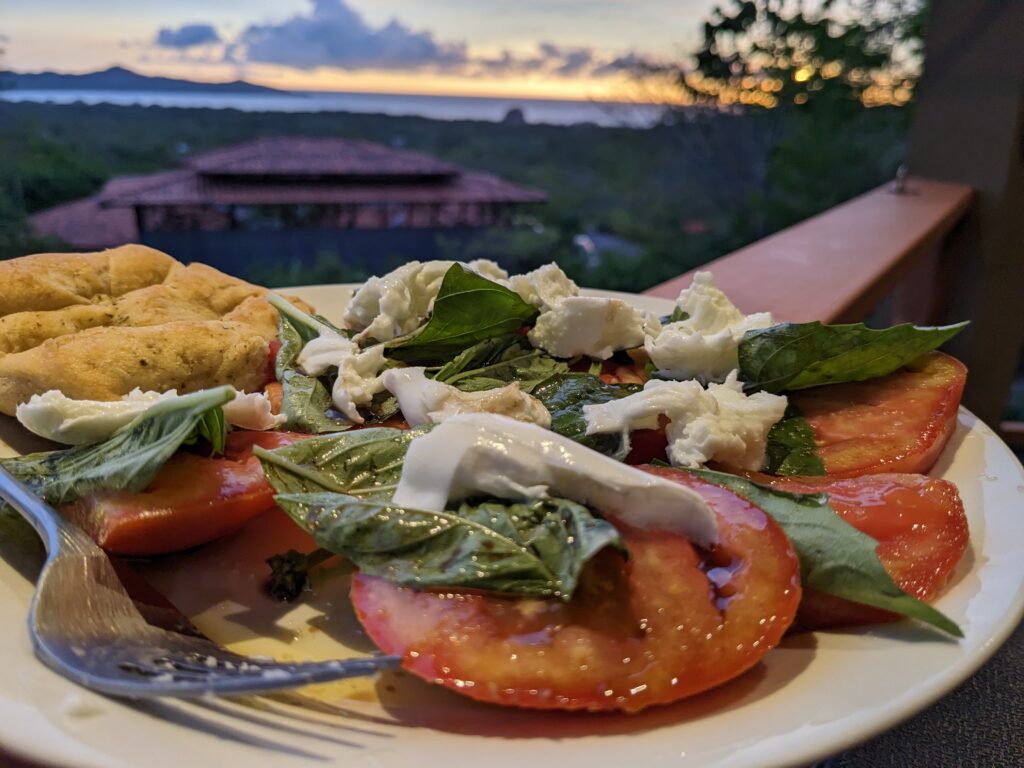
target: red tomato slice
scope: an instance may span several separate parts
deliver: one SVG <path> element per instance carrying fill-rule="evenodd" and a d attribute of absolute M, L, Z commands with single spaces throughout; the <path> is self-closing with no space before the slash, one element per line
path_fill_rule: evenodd
<path fill-rule="evenodd" d="M 894 374 L 867 381 L 825 386 L 789 393 L 790 400 L 801 410 L 813 429 L 818 453 L 822 458 L 829 476 L 848 477 L 884 472 L 926 473 L 933 465 L 955 428 L 957 412 L 967 375 L 966 367 L 956 359 L 934 351 Z"/>
<path fill-rule="evenodd" d="M 103 492 L 84 497 L 62 508 L 63 512 L 90 534 L 103 549 L 116 554 L 141 556 L 168 553 L 202 544 L 232 532 L 257 515 L 273 507 L 273 489 L 265 479 L 259 461 L 252 453 L 253 444 L 272 449 L 308 437 L 299 433 L 238 431 L 229 433 L 224 457 L 210 458 L 185 452 L 178 453 L 163 466 L 147 489 L 142 492 Z"/>
<path fill-rule="evenodd" d="M 685 537 L 660 531 L 641 531 L 616 522 L 631 554 L 628 562 L 612 551 L 602 552 L 589 564 L 571 601 L 512 598 L 460 591 L 420 591 L 395 585 L 383 579 L 358 574 L 353 578 L 352 601 L 367 632 L 385 653 L 403 655 L 403 666 L 418 676 L 482 701 L 539 709 L 636 711 L 651 705 L 668 703 L 719 685 L 749 669 L 778 642 L 793 619 L 800 595 L 798 562 L 787 539 L 775 522 L 759 509 L 726 490 L 671 469 L 647 468 L 650 472 L 690 485 L 706 498 L 718 517 L 721 541 L 711 552 L 698 552 Z"/>
<path fill-rule="evenodd" d="M 964 553 L 968 540 L 968 526 L 962 503 L 955 485 L 941 479 L 909 474 L 878 474 L 849 479 L 751 476 L 755 481 L 785 490 L 803 493 L 828 492 L 831 505 L 846 522 L 879 541 L 877 552 L 887 571 L 904 591 L 924 601 L 932 599 L 945 584 Z M 809 629 L 849 626 L 900 620 L 901 616 L 827 595 L 805 587 L 797 621 L 800 626 Z"/>

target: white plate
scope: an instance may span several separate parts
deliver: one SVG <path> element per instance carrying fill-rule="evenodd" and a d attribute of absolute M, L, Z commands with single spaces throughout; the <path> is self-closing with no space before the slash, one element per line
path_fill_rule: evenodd
<path fill-rule="evenodd" d="M 991 430 L 962 410 L 958 428 L 933 473 L 957 483 L 972 527 L 970 548 L 938 607 L 960 623 L 967 637 L 956 643 L 907 622 L 866 630 L 791 637 L 752 671 L 728 685 L 700 697 L 633 716 L 532 713 L 482 706 L 408 679 L 415 700 L 411 706 L 386 707 L 354 701 L 352 718 L 294 709 L 285 715 L 232 705 L 185 703 L 133 706 L 82 692 L 34 661 L 24 627 L 34 559 L 5 544 L 0 551 L 0 624 L 8 628 L 0 637 L 0 741 L 8 750 L 42 761 L 74 766 L 125 766 L 240 765 L 274 768 L 319 765 L 353 768 L 480 768 L 521 768 L 525 765 L 559 765 L 565 768 L 636 765 L 652 768 L 711 765 L 729 767 L 805 764 L 877 734 L 927 706 L 974 672 L 1007 637 L 1024 613 L 1024 524 L 1024 469 Z M 255 613 L 221 599 L 225 582 L 241 578 L 237 569 L 217 576 L 195 570 L 182 576 L 207 611 L 217 610 L 243 648 Z M 314 607 L 306 606 L 278 620 L 285 638 L 302 624 L 309 637 L 327 635 Z M 334 286 L 290 290 L 310 301 L 329 317 L 338 315 L 345 296 Z M 668 301 L 633 296 L 642 307 L 664 313 Z M 97 707 L 90 716 L 72 714 L 84 704 Z M 344 613 L 344 597 L 332 610 Z"/>

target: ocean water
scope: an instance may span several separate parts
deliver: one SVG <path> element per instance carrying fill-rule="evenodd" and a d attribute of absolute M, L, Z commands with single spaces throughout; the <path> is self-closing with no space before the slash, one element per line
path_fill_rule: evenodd
<path fill-rule="evenodd" d="M 87 104 L 100 103 L 193 108 L 236 109 L 241 111 L 312 112 L 334 111 L 423 117 L 446 120 L 476 120 L 498 122 L 514 107 L 522 110 L 526 122 L 563 125 L 585 123 L 607 126 L 643 128 L 658 122 L 663 110 L 660 105 L 600 102 L 390 94 L 326 92 L 298 92 L 290 94 L 207 93 L 81 90 L 16 90 L 0 91 L 0 99 L 15 102 L 23 101 L 68 104 L 79 102 Z"/>

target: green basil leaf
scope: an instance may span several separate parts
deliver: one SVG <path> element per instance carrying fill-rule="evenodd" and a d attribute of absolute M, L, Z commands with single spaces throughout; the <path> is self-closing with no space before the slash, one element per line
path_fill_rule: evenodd
<path fill-rule="evenodd" d="M 893 612 L 930 624 L 956 637 L 964 637 L 960 628 L 940 611 L 906 593 L 897 586 L 882 564 L 876 552 L 879 542 L 847 523 L 829 506 L 827 494 L 797 494 L 760 485 L 741 477 L 708 470 L 687 470 L 701 478 L 731 490 L 762 509 L 778 522 L 792 543 L 800 561 L 802 583 L 807 587 L 855 602 Z"/>
<path fill-rule="evenodd" d="M 534 319 L 538 309 L 525 301 L 515 292 L 463 268 L 460 264 L 453 264 L 445 274 L 429 320 L 424 326 L 410 334 L 387 343 L 389 356 L 410 363 L 419 364 L 442 363 L 477 342 L 512 332 Z"/>
<path fill-rule="evenodd" d="M 279 318 L 279 335 L 281 344 L 275 363 L 276 375 L 282 386 L 282 412 L 286 418 L 285 427 L 291 430 L 314 434 L 337 432 L 351 428 L 351 422 L 340 416 L 330 415 L 333 408 L 330 391 L 324 381 L 318 378 L 307 376 L 297 369 L 295 361 L 306 343 L 319 335 L 317 328 L 309 323 L 294 322 L 291 315 L 281 311 Z"/>
<path fill-rule="evenodd" d="M 766 461 L 763 471 L 770 474 L 782 476 L 800 475 L 805 476 L 818 476 L 826 474 L 824 463 L 817 452 L 814 432 L 810 425 L 795 406 L 790 404 L 783 418 L 769 430 L 766 443 Z"/>
<path fill-rule="evenodd" d="M 47 502 L 55 506 L 98 491 L 112 490 L 140 491 L 146 488 L 163 465 L 181 446 L 192 438 L 208 414 L 233 398 L 234 390 L 229 385 L 194 393 L 158 403 L 104 442 L 3 460 L 0 464 Z"/>
<path fill-rule="evenodd" d="M 466 502 L 456 509 L 434 512 L 396 507 L 385 501 L 374 501 L 336 493 L 278 494 L 275 501 L 324 548 L 348 557 L 364 573 L 379 576 L 401 585 L 419 588 L 440 587 L 472 588 L 530 597 L 571 597 L 585 563 L 606 546 L 622 547 L 618 532 L 610 523 L 592 515 L 586 507 L 565 499 L 544 499 L 528 503 L 487 502 L 474 505 Z"/>
<path fill-rule="evenodd" d="M 676 305 L 671 313 L 660 318 L 661 323 L 664 325 L 689 319 L 689 314 Z"/>
<path fill-rule="evenodd" d="M 890 373 L 938 347 L 966 327 L 967 323 L 938 327 L 922 327 L 906 324 L 879 330 L 871 329 L 862 324 L 832 325 L 812 322 L 800 324 L 787 323 L 747 332 L 739 346 L 740 377 L 748 389 L 762 389 L 774 393 L 823 385 L 876 378 Z"/>
<path fill-rule="evenodd" d="M 569 372 L 568 364 L 553 357 L 545 351 L 535 348 L 524 338 L 516 333 L 486 340 L 469 347 L 439 369 L 433 378 L 464 391 L 479 391 L 501 387 L 513 382 L 518 382 L 522 390 L 529 393 L 555 375 Z"/>
<path fill-rule="evenodd" d="M 642 384 L 606 384 L 599 378 L 590 374 L 578 373 L 568 373 L 556 376 L 533 391 L 533 395 L 542 402 L 551 414 L 553 431 L 600 452 L 622 461 L 630 451 L 628 436 L 610 434 L 586 435 L 586 423 L 583 413 L 583 405 L 603 403 L 622 398 L 642 390 Z"/>
<path fill-rule="evenodd" d="M 347 433 L 315 437 L 272 450 L 255 447 L 254 452 L 260 460 L 267 479 L 278 493 L 312 493 L 324 491 L 347 494 L 370 500 L 389 500 L 398 482 L 408 445 L 412 440 L 428 431 L 430 427 L 405 430 L 378 427 L 362 429 Z"/>
<path fill-rule="evenodd" d="M 309 583 L 309 571 L 326 560 L 334 556 L 334 553 L 319 548 L 309 553 L 302 553 L 290 548 L 285 554 L 274 554 L 265 561 L 271 572 L 266 582 L 265 587 L 270 596 L 278 600 L 290 602 L 298 598 Z"/>

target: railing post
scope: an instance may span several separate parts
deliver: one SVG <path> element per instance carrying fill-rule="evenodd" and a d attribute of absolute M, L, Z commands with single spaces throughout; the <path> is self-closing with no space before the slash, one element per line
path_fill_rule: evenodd
<path fill-rule="evenodd" d="M 946 244 L 956 263 L 952 281 L 956 292 L 946 308 L 946 320 L 970 318 L 973 326 L 951 344 L 952 351 L 964 360 L 971 370 L 964 403 L 995 427 L 1002 415 L 1024 343 L 1024 108 L 1024 3 L 988 0 L 933 0 L 926 42 L 924 73 L 917 91 L 909 143 L 909 167 L 914 174 L 967 184 L 977 191 L 976 204 L 968 218 Z"/>

